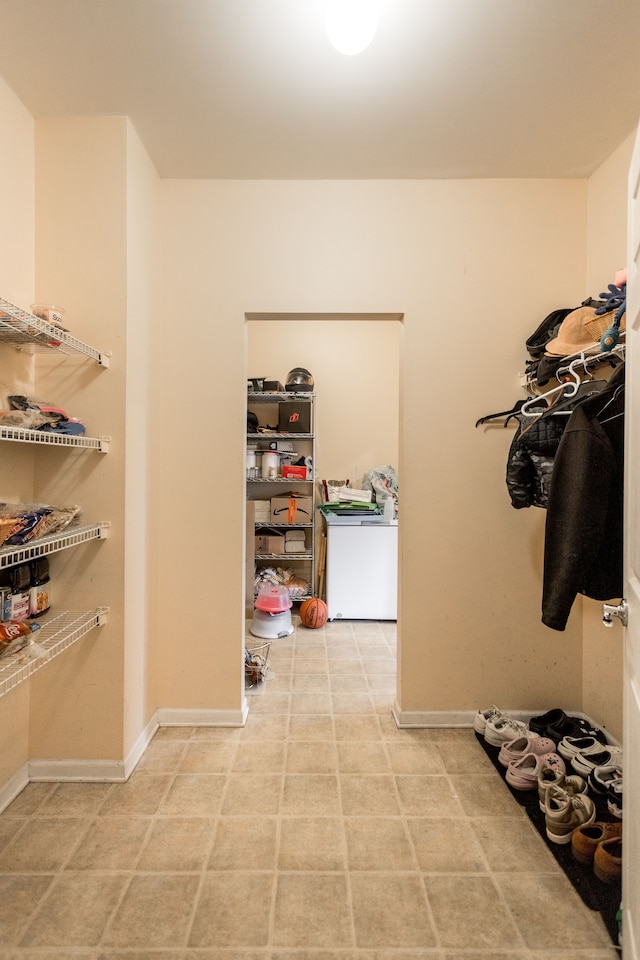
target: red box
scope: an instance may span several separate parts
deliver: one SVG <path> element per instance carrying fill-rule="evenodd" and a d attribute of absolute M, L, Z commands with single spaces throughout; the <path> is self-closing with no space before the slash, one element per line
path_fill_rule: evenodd
<path fill-rule="evenodd" d="M 284 465 L 282 469 L 282 476 L 285 478 L 292 479 L 307 480 L 307 467 L 299 465 Z"/>

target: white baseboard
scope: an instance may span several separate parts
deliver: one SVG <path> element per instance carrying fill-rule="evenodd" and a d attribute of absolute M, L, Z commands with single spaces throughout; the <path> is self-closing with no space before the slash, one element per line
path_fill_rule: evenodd
<path fill-rule="evenodd" d="M 161 709 L 156 712 L 155 719 L 158 726 L 204 726 L 227 727 L 237 727 L 245 725 L 248 713 L 248 707 L 246 697 L 240 710 L 213 710 L 205 709 L 201 710 L 185 709 Z"/>
<path fill-rule="evenodd" d="M 29 782 L 29 777 L 28 764 L 24 764 L 0 789 L 0 813 L 5 810 L 14 799 L 19 795 Z"/>

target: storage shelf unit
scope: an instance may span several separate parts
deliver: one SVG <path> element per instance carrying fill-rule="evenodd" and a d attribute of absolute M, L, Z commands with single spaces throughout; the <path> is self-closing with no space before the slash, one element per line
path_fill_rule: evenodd
<path fill-rule="evenodd" d="M 88 345 L 60 328 L 45 321 L 1 298 L 0 299 L 0 343 L 6 343 L 19 348 L 28 346 L 66 353 L 77 353 L 92 359 L 106 368 L 109 364 L 110 353 Z"/>
<path fill-rule="evenodd" d="M 291 596 L 295 603 L 314 595 L 315 569 L 315 477 L 313 470 L 308 470 L 306 478 L 265 477 L 247 478 L 247 500 L 260 500 L 286 496 L 287 491 L 302 493 L 312 499 L 311 520 L 292 524 L 280 523 L 276 520 L 254 520 L 254 529 L 270 528 L 283 533 L 293 530 L 306 530 L 306 541 L 304 553 L 255 553 L 254 560 L 263 566 L 275 566 L 290 570 L 309 583 L 309 589 L 303 596 Z M 263 392 L 249 391 L 247 395 L 247 407 L 257 413 L 260 424 L 265 418 L 268 426 L 274 427 L 268 420 L 275 419 L 279 403 L 295 401 L 309 406 L 310 432 L 292 432 L 266 428 L 258 432 L 249 432 L 246 437 L 248 448 L 267 452 L 270 441 L 283 441 L 292 443 L 294 460 L 302 456 L 309 457 L 315 469 L 315 394 L 311 392 Z M 273 407 L 273 411 L 264 411 L 269 404 Z"/>
<path fill-rule="evenodd" d="M 30 677 L 34 673 L 96 628 L 106 622 L 109 607 L 100 607 L 95 610 L 78 613 L 64 610 L 52 618 L 41 621 L 41 629 L 32 634 L 32 639 L 42 651 L 42 655 L 35 657 L 29 656 L 28 647 L 0 661 L 0 696 L 3 696 Z"/>
<path fill-rule="evenodd" d="M 96 539 L 104 539 L 108 536 L 109 522 L 103 522 L 92 525 L 80 525 L 67 528 L 63 531 L 40 538 L 19 546 L 5 546 L 0 549 L 0 570 L 66 549 Z"/>
<path fill-rule="evenodd" d="M 0 660 L 0 696 L 4 695 L 97 627 L 105 624 L 109 607 L 102 607 L 79 613 L 68 610 L 47 613 L 37 620 L 40 628 L 31 635 L 39 656 L 30 655 L 29 646 Z M 78 354 L 95 362 L 105 368 L 109 366 L 110 353 L 90 346 L 57 327 L 0 298 L 0 344 L 6 344 L 18 350 L 51 350 L 64 354 Z M 93 524 L 76 525 L 19 546 L 5 546 L 0 548 L 0 571 L 26 562 L 97 539 L 106 539 L 110 525 L 108 520 Z M 95 438 L 5 426 L 0 426 L 0 440 L 81 449 L 92 449 L 104 453 L 108 451 L 109 437 Z"/>

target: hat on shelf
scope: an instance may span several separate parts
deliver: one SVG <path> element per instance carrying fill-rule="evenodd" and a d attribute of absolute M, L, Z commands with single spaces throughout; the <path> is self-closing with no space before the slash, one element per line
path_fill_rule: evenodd
<path fill-rule="evenodd" d="M 595 340 L 593 332 L 589 327 L 589 322 L 593 320 L 596 316 L 594 307 L 582 306 L 568 313 L 560 325 L 557 336 L 546 344 L 545 355 L 558 356 L 566 356 L 583 351 L 595 353 L 599 352 L 600 348 L 599 340 Z"/>

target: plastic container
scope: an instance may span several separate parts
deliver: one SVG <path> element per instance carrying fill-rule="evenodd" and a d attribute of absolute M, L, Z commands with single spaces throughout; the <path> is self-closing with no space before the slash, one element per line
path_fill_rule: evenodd
<path fill-rule="evenodd" d="M 289 609 L 276 613 L 269 613 L 256 607 L 250 627 L 250 633 L 254 636 L 266 639 L 276 639 L 288 636 L 293 632 L 293 627 L 291 613 Z"/>
<path fill-rule="evenodd" d="M 271 614 L 277 614 L 289 610 L 292 606 L 292 601 L 287 587 L 283 586 L 271 585 L 267 586 L 263 585 L 260 589 L 255 604 L 255 609 Z"/>
<path fill-rule="evenodd" d="M 262 455 L 262 479 L 273 479 L 277 477 L 280 463 L 280 458 L 278 453 L 273 451 L 264 451 Z"/>
<path fill-rule="evenodd" d="M 62 321 L 65 311 L 62 307 L 51 304 L 31 304 L 30 309 L 33 315 L 55 326 L 62 326 Z"/>

